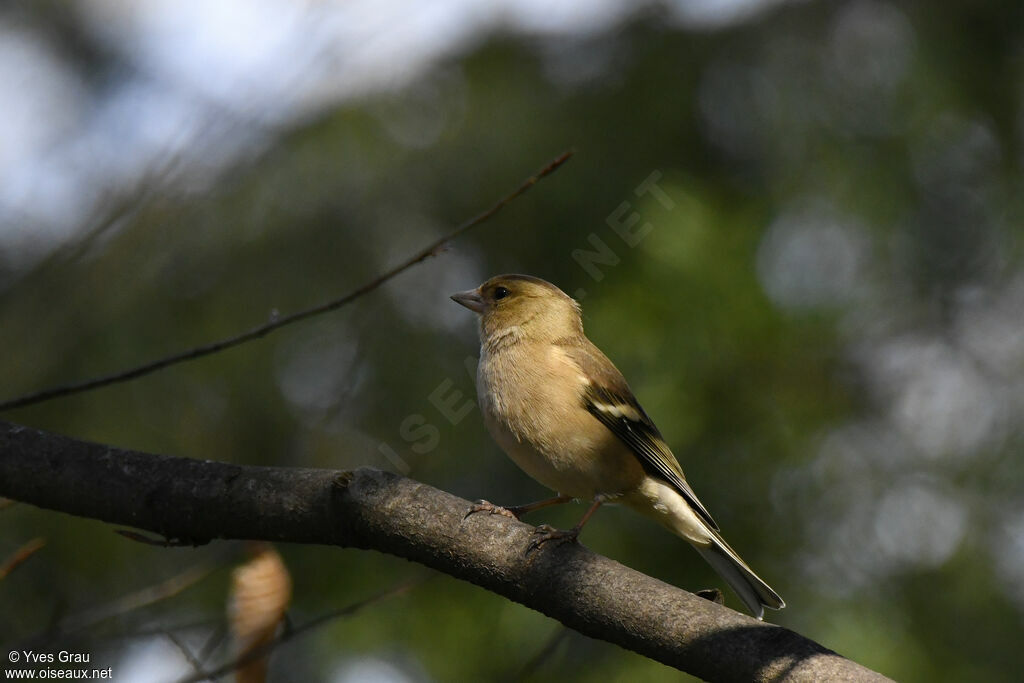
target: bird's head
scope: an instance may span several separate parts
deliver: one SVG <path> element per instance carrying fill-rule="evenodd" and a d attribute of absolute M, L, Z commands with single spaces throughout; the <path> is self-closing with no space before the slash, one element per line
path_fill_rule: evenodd
<path fill-rule="evenodd" d="M 579 304 L 554 285 L 541 279 L 527 275 L 507 274 L 492 277 L 477 288 L 451 295 L 452 300 L 479 314 L 481 338 L 483 342 L 511 334 L 518 338 L 526 338 L 549 341 L 583 334 Z"/>

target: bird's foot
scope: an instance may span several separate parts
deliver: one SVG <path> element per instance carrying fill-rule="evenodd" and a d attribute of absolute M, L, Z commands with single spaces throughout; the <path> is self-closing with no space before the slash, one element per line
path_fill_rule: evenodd
<path fill-rule="evenodd" d="M 471 507 L 464 517 L 465 519 L 474 514 L 481 512 L 486 512 L 490 514 L 496 514 L 510 518 L 510 519 L 519 520 L 519 516 L 516 512 L 514 508 L 509 509 L 496 505 L 485 500 L 479 500 Z"/>
<path fill-rule="evenodd" d="M 580 529 L 576 527 L 568 530 L 560 530 L 546 524 L 543 524 L 536 527 L 534 531 L 534 537 L 529 544 L 527 548 L 527 553 L 537 549 L 543 544 L 551 541 L 564 542 L 568 541 L 573 542 L 577 540 Z"/>
<path fill-rule="evenodd" d="M 709 588 L 695 591 L 695 595 L 703 598 L 720 605 L 724 605 L 724 596 L 721 590 L 717 588 Z"/>

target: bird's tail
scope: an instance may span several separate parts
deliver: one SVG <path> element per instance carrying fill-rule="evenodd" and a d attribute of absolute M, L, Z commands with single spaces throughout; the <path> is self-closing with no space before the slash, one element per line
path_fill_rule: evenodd
<path fill-rule="evenodd" d="M 688 541 L 739 596 L 754 616 L 761 620 L 765 607 L 780 609 L 786 605 L 778 594 L 753 572 L 750 568 L 728 544 L 706 518 L 698 514 L 697 509 L 673 487 L 649 476 L 635 493 L 622 497 L 621 501 L 641 513 L 656 520 L 678 536 Z"/>
<path fill-rule="evenodd" d="M 756 618 L 763 619 L 763 608 L 780 609 L 786 606 L 779 595 L 759 577 L 751 569 L 725 541 L 719 533 L 710 530 L 712 535 L 712 542 L 705 546 L 694 544 L 694 547 L 700 554 L 737 594 Z"/>

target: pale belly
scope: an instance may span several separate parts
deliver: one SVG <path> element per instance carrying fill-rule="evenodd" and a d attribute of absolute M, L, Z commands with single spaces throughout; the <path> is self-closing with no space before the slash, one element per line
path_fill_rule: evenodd
<path fill-rule="evenodd" d="M 619 439 L 585 410 L 564 411 L 565 402 L 578 402 L 579 397 L 560 394 L 558 388 L 540 381 L 505 384 L 499 393 L 487 386 L 488 368 L 482 364 L 478 385 L 481 409 L 487 429 L 504 452 L 530 477 L 556 492 L 576 498 L 590 499 L 596 495 L 617 496 L 637 489 L 646 476 L 639 461 Z M 508 425 L 509 412 L 518 416 L 515 433 Z"/>

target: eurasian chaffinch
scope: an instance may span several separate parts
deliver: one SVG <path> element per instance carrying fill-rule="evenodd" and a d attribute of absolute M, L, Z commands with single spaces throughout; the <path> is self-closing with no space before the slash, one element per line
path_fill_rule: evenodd
<path fill-rule="evenodd" d="M 551 283 L 527 275 L 502 275 L 493 277 L 475 289 L 455 294 L 450 298 L 478 314 L 481 351 L 477 377 L 478 400 L 487 429 L 506 454 L 533 479 L 560 494 L 555 498 L 515 508 L 501 508 L 485 502 L 474 508 L 518 517 L 528 511 L 577 499 L 591 501 L 591 506 L 573 530 L 559 531 L 545 526 L 535 544 L 558 538 L 574 538 L 603 501 L 619 502 L 653 519 L 690 543 L 732 588 L 756 617 L 763 618 L 763 607 L 782 609 L 785 601 L 750 569 L 722 537 L 717 525 L 688 484 L 679 463 L 613 363 L 584 335 L 579 304 Z"/>

